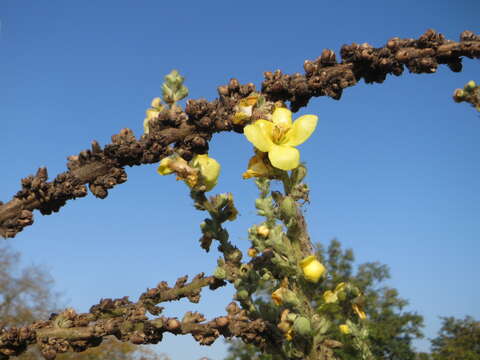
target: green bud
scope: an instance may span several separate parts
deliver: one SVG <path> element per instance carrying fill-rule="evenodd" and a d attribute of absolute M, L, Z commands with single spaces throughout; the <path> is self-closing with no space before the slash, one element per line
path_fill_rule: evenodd
<path fill-rule="evenodd" d="M 456 89 L 454 93 L 454 94 L 453 98 L 455 102 L 462 102 L 464 98 L 465 93 L 464 90 L 460 89 Z"/>
<path fill-rule="evenodd" d="M 230 253 L 229 252 L 226 256 L 227 260 L 234 263 L 238 263 L 241 261 L 242 257 L 243 256 L 241 251 L 237 249 L 236 249 Z"/>
<path fill-rule="evenodd" d="M 307 173 L 307 171 L 306 167 L 302 164 L 299 165 L 299 166 L 292 171 L 291 178 L 293 184 L 296 185 L 300 183 L 305 177 Z"/>
<path fill-rule="evenodd" d="M 310 321 L 306 318 L 302 316 L 298 316 L 300 317 L 297 317 L 293 324 L 294 328 L 294 333 L 297 335 L 304 337 L 311 336 L 312 331 Z"/>
<path fill-rule="evenodd" d="M 236 297 L 239 300 L 244 300 L 248 299 L 249 295 L 248 291 L 244 289 L 242 289 L 238 291 L 237 290 Z"/>
<path fill-rule="evenodd" d="M 183 83 L 184 79 L 185 78 L 181 76 L 178 71 L 174 69 L 169 74 L 165 76 L 165 81 L 170 85 L 180 85 Z"/>
<path fill-rule="evenodd" d="M 264 274 L 263 274 L 261 278 L 262 280 L 267 281 L 271 279 L 272 277 L 272 275 L 268 272 Z"/>
<path fill-rule="evenodd" d="M 294 199 L 288 196 L 286 196 L 283 200 L 280 206 L 281 215 L 285 218 L 288 219 L 295 217 L 297 214 L 297 210 L 296 203 Z"/>
<path fill-rule="evenodd" d="M 180 100 L 184 98 L 188 95 L 188 88 L 183 85 L 184 79 L 178 72 L 177 70 L 172 70 L 169 74 L 165 76 L 165 81 L 162 86 L 163 99 L 166 103 L 171 105 Z"/>
<path fill-rule="evenodd" d="M 293 313 L 289 313 L 286 318 L 286 320 L 293 323 L 299 316 L 298 314 Z"/>
<path fill-rule="evenodd" d="M 217 267 L 214 272 L 213 276 L 218 279 L 223 280 L 226 278 L 226 270 L 221 267 Z"/>
<path fill-rule="evenodd" d="M 328 331 L 330 327 L 330 323 L 327 319 L 316 314 L 316 315 L 313 316 L 313 327 L 315 334 L 324 334 Z"/>
<path fill-rule="evenodd" d="M 298 298 L 294 292 L 288 289 L 284 289 L 282 293 L 282 303 L 288 306 L 295 307 L 299 305 L 300 303 L 298 299 Z"/>

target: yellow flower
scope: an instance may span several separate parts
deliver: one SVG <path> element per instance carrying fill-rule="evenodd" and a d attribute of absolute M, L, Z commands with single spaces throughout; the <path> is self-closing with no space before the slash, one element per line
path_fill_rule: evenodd
<path fill-rule="evenodd" d="M 282 297 L 284 289 L 285 288 L 280 287 L 271 294 L 271 297 L 274 303 L 278 306 L 282 305 L 283 301 Z"/>
<path fill-rule="evenodd" d="M 366 319 L 366 315 L 364 311 L 356 304 L 352 304 L 352 308 L 354 311 L 359 317 L 359 318 L 363 320 Z"/>
<path fill-rule="evenodd" d="M 323 298 L 326 304 L 327 303 L 333 303 L 337 302 L 338 298 L 336 292 L 330 291 L 332 290 L 328 290 L 323 294 Z"/>
<path fill-rule="evenodd" d="M 340 331 L 344 334 L 350 334 L 351 332 L 351 330 L 347 324 L 343 324 L 339 325 L 339 327 Z"/>
<path fill-rule="evenodd" d="M 267 238 L 270 232 L 269 228 L 265 225 L 262 225 L 257 228 L 257 234 L 261 236 Z"/>
<path fill-rule="evenodd" d="M 345 282 L 341 282 L 336 286 L 335 291 L 335 292 L 339 292 L 343 290 L 344 289 L 346 285 Z"/>
<path fill-rule="evenodd" d="M 314 255 L 311 255 L 301 260 L 300 265 L 302 269 L 304 276 L 308 281 L 317 283 L 322 276 L 326 270 L 323 264 L 318 261 Z"/>
<path fill-rule="evenodd" d="M 203 155 L 196 155 L 188 164 L 184 159 L 177 155 L 175 155 L 162 159 L 157 170 L 160 175 L 168 175 L 173 173 L 177 173 L 177 180 L 183 180 L 192 189 L 203 191 L 210 191 L 217 183 L 220 171 L 220 164 L 214 159 L 205 154 Z M 232 214 L 233 219 L 237 214 Z"/>
<path fill-rule="evenodd" d="M 161 102 L 161 101 L 160 97 L 157 97 L 153 99 L 151 103 L 151 107 L 154 108 L 160 108 L 162 107 Z"/>
<path fill-rule="evenodd" d="M 196 155 L 191 162 L 191 166 L 199 169 L 203 181 L 203 185 L 205 185 L 205 191 L 210 191 L 217 183 L 220 172 L 221 167 L 219 163 L 215 159 L 211 158 L 206 154 L 201 155 Z"/>
<path fill-rule="evenodd" d="M 284 336 L 287 341 L 291 341 L 293 338 L 293 327 L 291 327 L 284 335 Z"/>
<path fill-rule="evenodd" d="M 243 179 L 248 179 L 254 177 L 268 177 L 270 173 L 268 165 L 265 162 L 265 153 L 259 152 L 249 160 L 248 167 L 247 171 L 242 174 Z"/>
<path fill-rule="evenodd" d="M 314 115 L 306 115 L 302 116 L 292 123 L 292 115 L 291 111 L 285 108 L 277 107 L 272 114 L 272 121 L 261 119 L 250 125 L 247 125 L 244 129 L 244 133 L 249 141 L 259 150 L 263 152 L 267 152 L 271 163 L 275 167 L 285 171 L 294 169 L 300 164 L 300 153 L 295 147 L 306 141 L 311 135 L 315 129 L 318 121 L 318 117 Z"/>
<path fill-rule="evenodd" d="M 161 175 L 168 175 L 173 173 L 177 173 L 177 180 L 182 180 L 186 182 L 188 186 L 192 187 L 195 186 L 198 180 L 198 170 L 194 169 L 188 164 L 186 160 L 177 155 L 174 155 L 169 157 L 163 158 L 160 162 L 157 172 Z"/>
<path fill-rule="evenodd" d="M 249 248 L 247 252 L 248 256 L 253 257 L 255 257 L 257 254 L 257 252 L 255 248 Z"/>

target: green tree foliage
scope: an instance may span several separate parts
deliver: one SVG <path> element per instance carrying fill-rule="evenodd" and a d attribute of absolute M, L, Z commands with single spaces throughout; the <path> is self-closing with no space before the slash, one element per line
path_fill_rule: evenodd
<path fill-rule="evenodd" d="M 423 337 L 421 330 L 423 323 L 423 317 L 415 313 L 404 310 L 408 303 L 405 299 L 400 298 L 396 289 L 385 286 L 384 281 L 390 277 L 388 266 L 375 262 L 362 264 L 354 271 L 354 252 L 350 249 L 342 249 L 340 242 L 333 239 L 327 249 L 317 244 L 317 257 L 327 266 L 329 277 L 325 280 L 331 288 L 342 282 L 350 282 L 362 290 L 365 302 L 363 306 L 368 316 L 366 321 L 369 330 L 371 349 L 377 359 L 400 360 L 414 360 L 416 355 L 412 345 L 412 340 Z M 270 356 L 260 354 L 256 348 L 250 345 L 246 345 L 238 341 L 229 341 L 229 354 L 226 360 L 266 360 L 275 359 Z M 349 344 L 347 336 L 342 336 L 345 340 L 343 346 L 338 349 L 339 358 L 354 360 L 356 353 Z M 270 301 L 271 288 L 269 283 L 264 283 L 264 295 L 255 300 L 259 302 Z M 330 310 L 335 318 L 335 309 L 333 304 Z M 338 338 L 343 338 L 339 333 Z"/>
<path fill-rule="evenodd" d="M 442 326 L 437 337 L 432 340 L 432 349 L 431 360 L 476 360 L 480 359 L 480 322 L 467 315 L 464 319 L 456 319 L 453 317 L 442 317 Z"/>
<path fill-rule="evenodd" d="M 0 249 L 0 329 L 4 327 L 21 326 L 28 324 L 40 319 L 47 319 L 58 307 L 58 295 L 52 291 L 53 280 L 47 271 L 37 266 L 32 266 L 20 269 L 19 265 L 20 255 L 3 245 Z M 56 359 L 63 360 L 141 360 L 169 360 L 165 355 L 158 355 L 149 350 L 141 349 L 129 343 L 122 343 L 114 339 L 110 338 L 101 345 L 81 353 L 68 353 L 59 355 Z M 21 360 L 39 360 L 43 358 L 35 348 L 17 357 Z"/>

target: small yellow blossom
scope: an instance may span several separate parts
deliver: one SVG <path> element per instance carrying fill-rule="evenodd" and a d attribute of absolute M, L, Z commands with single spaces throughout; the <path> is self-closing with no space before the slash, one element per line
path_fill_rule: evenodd
<path fill-rule="evenodd" d="M 268 237 L 270 231 L 268 227 L 266 225 L 262 225 L 257 228 L 257 234 L 263 237 Z"/>
<path fill-rule="evenodd" d="M 293 327 L 291 327 L 284 335 L 284 336 L 287 341 L 291 341 L 293 338 Z"/>
<path fill-rule="evenodd" d="M 186 182 L 189 187 L 193 187 L 197 184 L 198 180 L 198 171 L 190 166 L 184 159 L 177 155 L 174 155 L 169 157 L 163 158 L 160 162 L 157 172 L 161 175 L 169 175 L 173 173 L 177 174 L 177 180 L 182 180 Z"/>
<path fill-rule="evenodd" d="M 258 254 L 257 253 L 256 249 L 252 248 L 249 248 L 247 252 L 248 256 L 253 257 L 254 257 Z"/>
<path fill-rule="evenodd" d="M 346 285 L 345 282 L 341 282 L 336 286 L 335 291 L 336 292 L 338 292 L 343 291 Z"/>
<path fill-rule="evenodd" d="M 366 315 L 364 311 L 356 304 L 352 304 L 352 308 L 354 311 L 359 317 L 359 318 L 363 320 L 366 319 Z"/>
<path fill-rule="evenodd" d="M 271 298 L 272 296 L 272 301 L 278 306 L 282 305 L 283 301 L 282 295 L 283 295 L 284 288 L 280 287 L 272 293 Z"/>
<path fill-rule="evenodd" d="M 220 171 L 220 164 L 214 159 L 205 154 L 206 155 L 197 155 L 188 163 L 184 159 L 177 155 L 175 155 L 162 159 L 157 170 L 160 175 L 168 175 L 174 173 L 177 175 L 177 180 L 183 180 L 190 188 L 203 191 L 210 191 L 217 183 Z M 232 214 L 233 219 L 237 214 Z"/>
<path fill-rule="evenodd" d="M 344 334 L 350 334 L 351 332 L 351 330 L 347 324 L 343 324 L 339 325 L 339 327 L 340 331 Z"/>
<path fill-rule="evenodd" d="M 161 105 L 161 101 L 160 97 L 157 97 L 153 99 L 151 103 L 151 107 L 154 108 L 159 108 L 163 105 Z"/>
<path fill-rule="evenodd" d="M 267 153 L 271 163 L 276 168 L 287 171 L 296 168 L 300 163 L 300 153 L 295 147 L 306 141 L 311 135 L 315 129 L 318 121 L 318 117 L 314 115 L 306 115 L 302 116 L 292 123 L 292 114 L 290 110 L 282 107 L 277 107 L 272 114 L 272 121 L 261 119 L 250 125 L 247 125 L 244 129 L 244 133 L 248 140 L 259 150 Z"/>
<path fill-rule="evenodd" d="M 332 290 L 328 290 L 323 293 L 323 298 L 325 302 L 326 303 L 333 303 L 337 302 L 338 298 L 336 292 L 330 291 Z"/>
<path fill-rule="evenodd" d="M 318 261 L 314 255 L 311 255 L 301 260 L 300 265 L 302 269 L 304 276 L 308 281 L 316 283 L 322 277 L 326 270 L 323 264 Z"/>
<path fill-rule="evenodd" d="M 247 179 L 255 177 L 269 177 L 270 173 L 269 165 L 265 162 L 266 160 L 266 153 L 259 152 L 249 160 L 248 167 L 247 171 L 242 174 L 243 179 Z"/>

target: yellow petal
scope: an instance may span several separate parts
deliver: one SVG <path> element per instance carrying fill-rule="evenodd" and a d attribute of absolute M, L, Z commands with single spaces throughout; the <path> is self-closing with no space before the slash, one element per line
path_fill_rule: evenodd
<path fill-rule="evenodd" d="M 351 330 L 347 324 L 343 324 L 339 325 L 339 327 L 340 331 L 344 334 L 350 334 L 351 332 Z"/>
<path fill-rule="evenodd" d="M 146 110 L 146 114 L 148 119 L 151 120 L 149 119 L 154 119 L 158 116 L 160 112 L 154 109 L 150 108 Z"/>
<path fill-rule="evenodd" d="M 249 161 L 248 166 L 248 170 L 243 174 L 243 178 L 246 179 L 254 177 L 258 177 L 267 176 L 269 172 L 267 167 L 263 160 L 265 155 L 264 153 L 259 153 L 252 157 Z"/>
<path fill-rule="evenodd" d="M 268 152 L 272 148 L 273 144 L 271 139 L 271 135 L 273 131 L 273 123 L 266 120 L 257 120 L 254 124 L 248 125 L 244 128 L 244 133 L 248 140 L 258 149 L 263 152 Z"/>
<path fill-rule="evenodd" d="M 335 303 L 338 299 L 336 293 L 330 290 L 326 290 L 323 295 L 323 300 L 324 298 L 325 303 Z"/>
<path fill-rule="evenodd" d="M 153 99 L 151 103 L 151 107 L 156 108 L 162 107 L 161 106 L 161 99 L 158 97 L 157 97 Z"/>
<path fill-rule="evenodd" d="M 168 175 L 172 173 L 173 173 L 173 171 L 170 167 L 169 165 L 172 163 L 172 159 L 168 157 L 161 159 L 157 172 L 161 175 Z"/>
<path fill-rule="evenodd" d="M 147 118 L 145 118 L 143 124 L 144 132 L 145 134 L 149 134 L 149 119 Z"/>
<path fill-rule="evenodd" d="M 274 110 L 274 111 L 272 115 L 272 120 L 274 124 L 282 124 L 289 125 L 289 127 L 292 123 L 292 114 L 290 110 L 286 108 L 278 107 Z"/>
<path fill-rule="evenodd" d="M 326 270 L 323 264 L 318 261 L 314 255 L 311 255 L 301 260 L 299 264 L 302 269 L 304 276 L 308 281 L 316 283 L 324 274 Z"/>
<path fill-rule="evenodd" d="M 366 315 L 364 311 L 356 304 L 352 304 L 352 307 L 354 311 L 359 317 L 359 318 L 363 320 L 366 319 Z"/>
<path fill-rule="evenodd" d="M 314 115 L 304 115 L 299 118 L 294 122 L 292 127 L 290 131 L 287 135 L 288 139 L 285 145 L 293 146 L 297 146 L 301 144 L 307 140 L 311 135 L 315 129 L 318 121 L 318 117 Z"/>
<path fill-rule="evenodd" d="M 290 146 L 280 145 L 275 145 L 273 144 L 270 151 L 268 153 L 270 161 L 274 167 L 286 171 L 291 170 L 299 166 L 300 159 L 300 155 L 299 151 L 295 148 Z"/>

